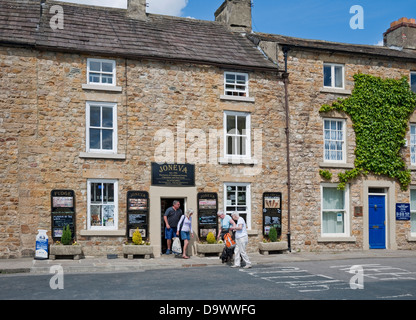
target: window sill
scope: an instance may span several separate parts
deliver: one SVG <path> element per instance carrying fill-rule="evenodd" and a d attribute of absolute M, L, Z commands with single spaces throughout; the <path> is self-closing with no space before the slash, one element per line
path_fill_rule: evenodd
<path fill-rule="evenodd" d="M 254 165 L 258 164 L 258 161 L 256 159 L 250 158 L 232 158 L 226 157 L 228 158 L 220 157 L 218 163 L 221 164 L 239 164 L 250 165 Z"/>
<path fill-rule="evenodd" d="M 351 90 L 342 89 L 340 88 L 336 88 L 322 87 L 320 90 L 321 93 L 329 93 L 338 94 L 347 95 L 351 95 Z"/>
<path fill-rule="evenodd" d="M 416 235 L 413 235 L 409 233 L 407 236 L 407 241 L 410 242 L 416 242 Z"/>
<path fill-rule="evenodd" d="M 87 158 L 104 159 L 126 160 L 126 155 L 124 154 L 102 153 L 95 153 L 81 152 L 79 155 L 80 158 Z"/>
<path fill-rule="evenodd" d="M 119 237 L 127 235 L 125 230 L 81 230 L 80 233 L 81 236 L 114 236 Z"/>
<path fill-rule="evenodd" d="M 255 101 L 254 97 L 244 97 L 236 96 L 220 95 L 220 99 L 223 100 L 231 101 L 235 101 L 250 102 L 254 103 Z"/>
<path fill-rule="evenodd" d="M 348 169 L 352 169 L 354 168 L 354 164 L 348 163 L 337 163 L 325 162 L 321 162 L 320 164 L 319 162 L 319 167 L 322 168 L 337 168 Z"/>
<path fill-rule="evenodd" d="M 114 92 L 122 92 L 122 87 L 118 86 L 103 85 L 95 84 L 82 84 L 82 89 L 87 90 L 107 91 Z"/>
<path fill-rule="evenodd" d="M 411 165 L 407 168 L 412 171 L 416 171 L 416 165 Z"/>
<path fill-rule="evenodd" d="M 356 242 L 356 237 L 348 237 L 344 236 L 336 237 L 326 237 L 320 236 L 322 237 L 318 237 L 318 242 Z"/>

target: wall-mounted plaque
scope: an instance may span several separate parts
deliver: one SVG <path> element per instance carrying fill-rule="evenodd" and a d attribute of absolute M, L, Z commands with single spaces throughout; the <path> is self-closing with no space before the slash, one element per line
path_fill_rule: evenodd
<path fill-rule="evenodd" d="M 410 220 L 411 213 L 410 210 L 410 204 L 408 203 L 396 203 L 396 220 Z"/>
<path fill-rule="evenodd" d="M 218 218 L 217 214 L 218 210 L 218 197 L 217 193 L 198 193 L 197 199 L 198 203 L 198 235 L 200 239 L 204 239 L 210 231 L 214 234 L 216 238 L 218 231 Z"/>
<path fill-rule="evenodd" d="M 282 215 L 281 211 L 282 199 L 282 193 L 278 192 L 264 192 L 263 195 L 263 234 L 268 235 L 271 227 L 275 227 L 279 238 L 281 236 L 282 228 L 281 221 Z"/>
<path fill-rule="evenodd" d="M 144 191 L 127 191 L 127 238 L 131 239 L 135 230 L 138 229 L 141 233 L 143 240 L 148 240 L 148 232 L 149 210 L 149 196 L 148 192 Z"/>
<path fill-rule="evenodd" d="M 75 220 L 75 194 L 73 190 L 51 190 L 51 229 L 52 237 L 54 241 L 60 241 L 62 236 L 63 230 L 66 225 L 69 225 L 72 235 L 73 240 L 75 236 Z"/>
<path fill-rule="evenodd" d="M 164 164 L 152 163 L 151 166 L 152 170 L 151 179 L 151 184 L 154 186 L 179 187 L 195 186 L 195 166 L 191 164 Z"/>

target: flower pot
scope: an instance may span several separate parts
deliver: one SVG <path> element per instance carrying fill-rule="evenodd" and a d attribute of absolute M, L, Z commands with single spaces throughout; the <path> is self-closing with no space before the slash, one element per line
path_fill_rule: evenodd
<path fill-rule="evenodd" d="M 288 243 L 285 241 L 282 241 L 278 242 L 265 242 L 267 243 L 261 242 L 259 244 L 259 248 L 260 254 L 267 255 L 269 254 L 269 251 L 283 251 L 288 250 Z"/>
<path fill-rule="evenodd" d="M 198 255 L 202 257 L 206 256 L 204 255 L 207 254 L 221 254 L 224 248 L 224 243 L 218 244 L 203 244 L 197 243 L 196 246 L 196 250 Z"/>
<path fill-rule="evenodd" d="M 140 245 L 126 244 L 128 245 L 123 245 L 123 255 L 128 257 L 128 259 L 133 259 L 134 256 L 144 256 L 145 259 L 150 259 L 151 256 L 154 256 L 153 251 L 154 253 L 154 246 L 148 245 Z"/>
<path fill-rule="evenodd" d="M 79 260 L 82 254 L 82 246 L 80 245 L 52 245 L 51 244 L 50 249 L 49 259 L 54 260 L 56 259 L 56 256 L 70 256 L 75 260 Z"/>

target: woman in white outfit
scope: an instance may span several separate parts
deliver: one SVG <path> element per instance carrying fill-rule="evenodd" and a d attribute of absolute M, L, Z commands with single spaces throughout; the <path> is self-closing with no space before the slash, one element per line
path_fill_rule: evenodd
<path fill-rule="evenodd" d="M 235 268 L 240 267 L 240 255 L 246 264 L 244 268 L 251 268 L 251 263 L 246 253 L 246 246 L 248 242 L 248 236 L 245 222 L 243 218 L 239 216 L 237 212 L 232 213 L 232 218 L 237 221 L 236 226 L 229 229 L 236 230 L 235 236 L 236 246 L 234 260 L 234 265 L 231 267 Z"/>

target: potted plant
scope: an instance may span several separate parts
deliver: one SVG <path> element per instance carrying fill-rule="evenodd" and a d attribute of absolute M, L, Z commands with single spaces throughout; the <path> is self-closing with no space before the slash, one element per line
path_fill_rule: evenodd
<path fill-rule="evenodd" d="M 135 255 L 136 256 L 144 256 L 145 259 L 150 259 L 151 256 L 153 256 L 153 246 L 150 245 L 150 242 L 144 241 L 141 234 L 139 229 L 137 228 L 133 234 L 132 239 L 132 243 L 128 243 L 123 244 L 123 255 L 128 257 L 128 259 L 133 259 Z"/>
<path fill-rule="evenodd" d="M 267 255 L 268 255 L 270 251 L 283 251 L 288 249 L 288 244 L 286 241 L 282 241 L 278 239 L 276 226 L 272 226 L 269 231 L 268 238 L 264 238 L 262 242 L 259 243 L 259 248 L 260 254 Z"/>
<path fill-rule="evenodd" d="M 217 242 L 215 237 L 213 233 L 209 232 L 207 235 L 206 241 L 202 242 L 201 241 L 196 244 L 197 253 L 200 257 L 204 257 L 207 254 L 221 254 L 224 248 L 224 244 L 221 240 Z"/>
<path fill-rule="evenodd" d="M 50 246 L 50 250 L 49 259 L 55 260 L 57 256 L 66 256 L 71 257 L 75 260 L 79 260 L 82 254 L 82 246 L 75 241 L 73 241 L 71 229 L 70 229 L 69 225 L 65 225 L 63 229 L 62 238 L 61 236 L 61 241 L 56 241 L 55 244 Z"/>

